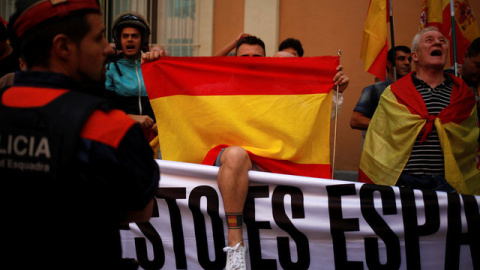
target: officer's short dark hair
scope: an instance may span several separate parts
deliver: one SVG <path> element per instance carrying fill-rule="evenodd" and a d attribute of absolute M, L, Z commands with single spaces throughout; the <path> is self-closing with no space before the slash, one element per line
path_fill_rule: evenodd
<path fill-rule="evenodd" d="M 41 0 L 17 0 L 15 4 L 16 10 L 14 14 L 10 17 L 8 28 L 9 37 L 15 50 L 24 60 L 28 68 L 34 65 L 49 66 L 50 50 L 52 47 L 52 42 L 54 37 L 59 34 L 64 34 L 74 42 L 79 45 L 81 41 L 91 29 L 91 27 L 86 15 L 92 12 L 92 10 L 80 10 L 69 13 L 67 16 L 60 18 L 54 17 L 41 22 L 34 26 L 28 29 L 19 37 L 15 28 L 14 30 L 15 23 L 21 16 L 24 11 L 30 8 Z"/>

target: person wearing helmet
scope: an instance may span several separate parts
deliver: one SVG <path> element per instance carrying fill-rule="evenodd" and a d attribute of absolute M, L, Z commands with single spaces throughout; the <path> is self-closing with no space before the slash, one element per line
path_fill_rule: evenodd
<path fill-rule="evenodd" d="M 9 20 L 8 31 L 14 49 L 19 51 L 26 64 L 27 70 L 16 72 L 14 85 L 0 92 L 0 163 L 2 228 L 6 233 L 2 238 L 4 265 L 17 269 L 125 269 L 121 254 L 120 227 L 130 222 L 147 222 L 152 215 L 155 195 L 158 189 L 159 169 L 151 149 L 142 132 L 141 127 L 121 110 L 112 109 L 108 101 L 102 98 L 105 80 L 105 59 L 114 52 L 104 37 L 105 29 L 98 0 L 16 0 L 16 11 Z"/>
<path fill-rule="evenodd" d="M 107 64 L 106 79 L 105 85 L 107 92 L 107 97 L 114 102 L 116 107 L 125 111 L 131 118 L 140 123 L 147 138 L 152 139 L 157 133 L 154 114 L 148 98 L 143 79 L 141 69 L 141 58 L 142 52 L 148 51 L 148 44 L 150 33 L 150 28 L 147 22 L 142 15 L 135 12 L 125 12 L 118 15 L 113 22 L 113 36 L 116 49 L 119 52 L 113 61 Z M 164 56 L 164 51 L 160 53 Z"/>

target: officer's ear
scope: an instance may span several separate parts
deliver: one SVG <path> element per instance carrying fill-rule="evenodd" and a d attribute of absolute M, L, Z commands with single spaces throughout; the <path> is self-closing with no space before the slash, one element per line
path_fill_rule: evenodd
<path fill-rule="evenodd" d="M 52 57 L 54 56 L 59 59 L 61 59 L 64 61 L 68 61 L 70 58 L 74 49 L 75 43 L 68 38 L 65 34 L 58 34 L 53 38 L 52 43 Z"/>

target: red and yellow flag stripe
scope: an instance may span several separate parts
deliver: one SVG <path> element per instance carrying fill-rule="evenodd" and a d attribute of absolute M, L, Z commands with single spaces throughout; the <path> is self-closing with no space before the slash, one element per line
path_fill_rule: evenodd
<path fill-rule="evenodd" d="M 212 164 L 222 146 L 240 146 L 249 151 L 253 160 L 261 167 L 273 172 L 305 175 L 319 177 L 330 177 L 329 142 L 332 80 L 339 62 L 337 57 L 326 56 L 306 58 L 274 58 L 212 57 L 163 58 L 158 61 L 141 66 L 148 94 L 157 119 L 161 152 L 164 159 L 183 162 Z"/>

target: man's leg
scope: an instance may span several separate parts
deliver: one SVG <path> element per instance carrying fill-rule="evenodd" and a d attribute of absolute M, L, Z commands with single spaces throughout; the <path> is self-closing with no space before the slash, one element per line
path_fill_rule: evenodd
<path fill-rule="evenodd" d="M 220 158 L 221 164 L 218 175 L 218 184 L 222 197 L 227 219 L 230 217 L 230 221 L 227 220 L 228 224 L 228 246 L 234 246 L 243 240 L 242 233 L 243 210 L 245 201 L 248 191 L 248 186 L 249 182 L 248 175 L 248 171 L 252 168 L 252 164 L 246 150 L 240 147 L 233 146 L 225 149 Z"/>

